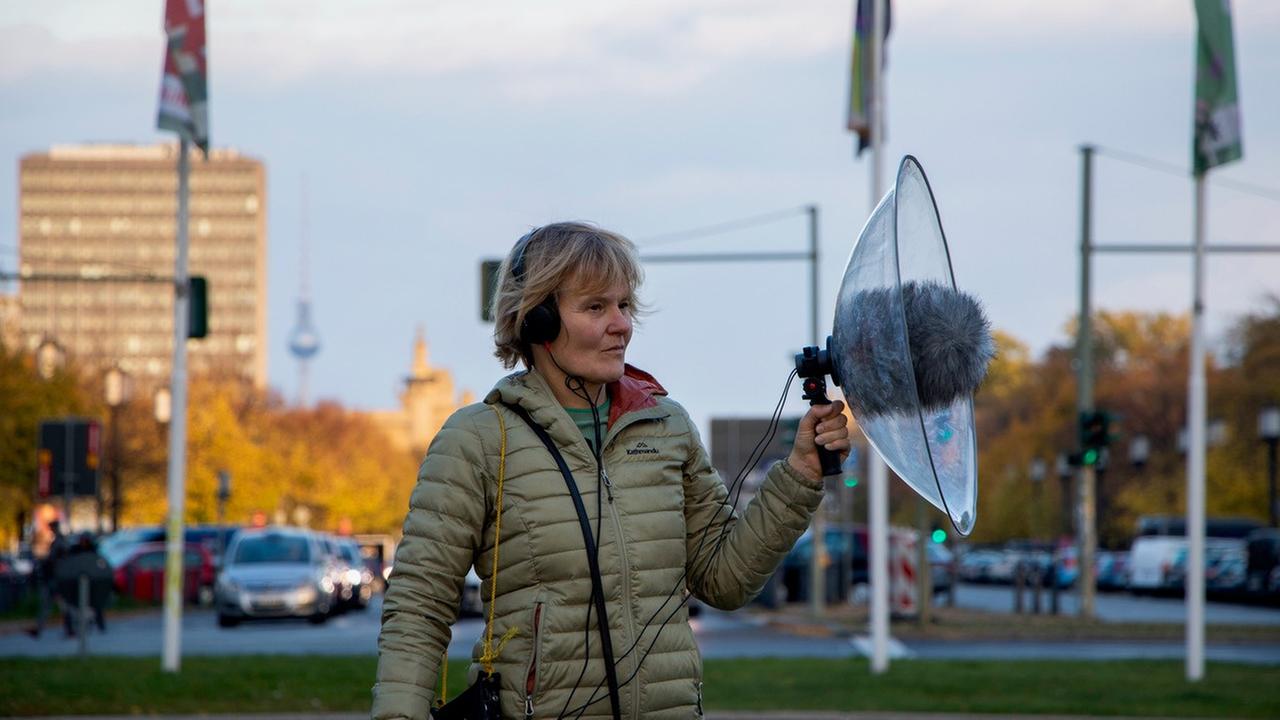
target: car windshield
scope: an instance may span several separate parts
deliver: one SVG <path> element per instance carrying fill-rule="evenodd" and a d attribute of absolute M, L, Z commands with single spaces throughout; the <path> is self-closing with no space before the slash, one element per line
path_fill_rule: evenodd
<path fill-rule="evenodd" d="M 100 553 L 111 567 L 117 567 L 129 558 L 137 546 L 131 544 L 117 543 L 107 548 L 99 548 Z"/>
<path fill-rule="evenodd" d="M 309 544 L 304 537 L 269 534 L 257 537 L 243 538 L 237 548 L 233 562 L 238 564 L 257 563 L 300 563 L 309 562 L 310 558 Z"/>

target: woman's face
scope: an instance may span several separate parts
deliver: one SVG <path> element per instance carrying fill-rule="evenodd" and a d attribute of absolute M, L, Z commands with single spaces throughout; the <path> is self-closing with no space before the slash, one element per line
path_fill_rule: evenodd
<path fill-rule="evenodd" d="M 559 293 L 558 306 L 562 329 L 549 348 L 555 360 L 569 375 L 575 375 L 592 384 L 604 384 L 616 381 L 622 377 L 625 367 L 625 353 L 633 332 L 632 309 L 630 303 L 631 293 L 626 283 L 604 289 L 585 289 L 581 283 L 571 282 L 567 288 Z"/>

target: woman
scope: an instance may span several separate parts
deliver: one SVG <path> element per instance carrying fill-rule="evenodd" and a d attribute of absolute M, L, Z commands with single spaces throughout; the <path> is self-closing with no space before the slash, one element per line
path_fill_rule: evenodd
<path fill-rule="evenodd" d="M 684 605 L 685 592 L 716 608 L 737 609 L 757 594 L 805 528 L 823 496 L 816 442 L 844 454 L 850 445 L 841 402 L 814 407 L 802 418 L 789 459 L 775 463 L 755 498 L 739 516 L 731 511 L 726 490 L 688 416 L 652 376 L 626 364 L 642 274 L 633 244 L 617 234 L 575 222 L 539 227 L 520 240 L 502 265 L 495 310 L 497 357 L 509 368 L 522 362 L 527 369 L 502 379 L 481 403 L 457 411 L 432 441 L 414 490 L 385 598 L 373 718 L 426 718 L 436 696 L 437 678 L 459 605 L 464 578 L 473 563 L 481 578 L 492 641 L 476 643 L 469 680 L 474 682 L 485 665 L 499 674 L 502 718 L 567 717 L 687 718 L 701 716 L 701 661 Z M 578 508 L 555 458 L 532 426 L 544 430 L 571 473 L 581 501 Z M 594 589 L 592 566 L 598 566 L 598 594 Z"/>

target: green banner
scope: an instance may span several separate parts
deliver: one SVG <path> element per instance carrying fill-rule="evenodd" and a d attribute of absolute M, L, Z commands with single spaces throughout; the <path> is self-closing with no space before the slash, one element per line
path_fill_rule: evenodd
<path fill-rule="evenodd" d="M 1232 26 L 1229 0 L 1194 0 L 1198 21 L 1197 44 L 1197 60 L 1193 138 L 1193 167 L 1196 174 L 1202 174 L 1211 168 L 1242 158 L 1242 136 L 1234 53 Z"/>

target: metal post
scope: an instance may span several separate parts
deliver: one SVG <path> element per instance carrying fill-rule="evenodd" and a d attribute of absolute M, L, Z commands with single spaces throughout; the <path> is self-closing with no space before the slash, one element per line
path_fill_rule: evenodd
<path fill-rule="evenodd" d="M 1078 385 L 1077 409 L 1080 414 L 1093 410 L 1093 380 L 1090 271 L 1091 267 L 1091 211 L 1093 146 L 1085 145 L 1080 148 L 1082 154 L 1080 307 L 1077 343 Z M 1092 568 L 1096 548 L 1095 489 L 1096 479 L 1093 465 L 1082 464 L 1080 470 L 1078 521 L 1079 564 L 1082 578 L 1087 577 L 1087 570 Z M 1095 589 L 1092 583 L 1081 581 L 1078 585 L 1080 597 L 1079 616 L 1087 618 L 1095 617 Z"/>
<path fill-rule="evenodd" d="M 176 239 L 174 314 L 174 338 L 171 383 L 172 414 L 169 426 L 168 469 L 168 505 L 162 667 L 167 673 L 180 670 L 184 533 L 186 421 L 187 408 L 186 345 L 188 330 L 189 283 L 188 278 L 189 172 L 189 142 L 184 137 L 180 142 L 178 166 L 178 203 Z"/>
<path fill-rule="evenodd" d="M 217 474 L 218 479 L 217 502 L 217 530 L 218 570 L 225 566 L 225 548 L 226 530 L 224 525 L 225 509 L 226 503 L 230 497 L 230 473 L 225 470 L 219 470 Z"/>
<path fill-rule="evenodd" d="M 870 624 L 872 645 L 871 672 L 878 675 L 886 672 L 888 668 L 889 569 L 888 564 L 889 545 L 888 514 L 888 469 L 884 461 L 870 452 L 868 462 L 869 506 L 868 510 L 870 555 L 869 577 L 871 588 Z M 873 0 L 873 28 L 870 40 L 870 50 L 873 88 L 870 105 L 871 121 L 871 157 L 870 210 L 874 211 L 883 194 L 882 149 L 883 141 L 885 86 L 882 75 L 882 39 L 884 35 L 886 0 Z"/>
<path fill-rule="evenodd" d="M 75 625 L 78 635 L 78 653 L 81 658 L 88 657 L 87 640 L 90 585 L 88 576 L 82 573 L 77 577 L 78 601 L 78 614 Z"/>
<path fill-rule="evenodd" d="M 811 524 L 813 536 L 810 570 L 810 610 L 815 617 L 821 617 L 824 613 L 826 599 L 825 574 L 826 570 L 825 523 L 822 504 L 820 504 Z M 825 343 L 819 335 L 818 306 L 818 262 L 819 254 L 817 221 L 818 210 L 816 205 L 810 205 L 806 207 L 809 223 L 810 255 L 810 280 L 811 324 L 813 344 L 820 348 L 825 347 Z"/>
<path fill-rule="evenodd" d="M 1186 571 L 1187 622 L 1186 627 L 1186 676 L 1189 681 L 1200 681 L 1204 674 L 1204 609 L 1205 597 L 1204 556 L 1205 532 L 1205 446 L 1206 400 L 1203 324 L 1203 267 L 1205 182 L 1204 173 L 1195 175 L 1193 286 L 1190 373 L 1188 388 L 1187 516 L 1186 521 L 1188 548 Z"/>
<path fill-rule="evenodd" d="M 64 504 L 65 526 L 63 530 L 64 535 L 70 535 L 72 531 L 72 517 L 73 487 L 75 476 L 75 451 L 74 447 L 75 439 L 75 423 L 70 417 L 64 420 L 64 470 L 63 474 L 64 490 Z"/>
<path fill-rule="evenodd" d="M 112 532 L 118 532 L 120 528 L 120 514 L 121 506 L 119 466 L 120 460 L 118 418 L 118 407 L 113 405 L 109 407 L 109 419 L 111 423 L 110 452 L 110 458 L 112 497 L 111 522 Z"/>
<path fill-rule="evenodd" d="M 917 585 L 919 598 L 918 607 L 918 623 L 922 626 L 927 626 L 931 621 L 932 569 L 929 561 L 928 546 L 930 541 L 928 522 L 928 504 L 922 497 L 917 499 L 917 531 L 918 537 L 917 576 Z"/>
<path fill-rule="evenodd" d="M 1280 527 L 1278 523 L 1278 517 L 1280 510 L 1277 506 L 1277 439 L 1270 439 L 1267 441 L 1268 449 L 1269 487 L 1268 501 L 1269 515 L 1269 526 L 1273 528 Z"/>

